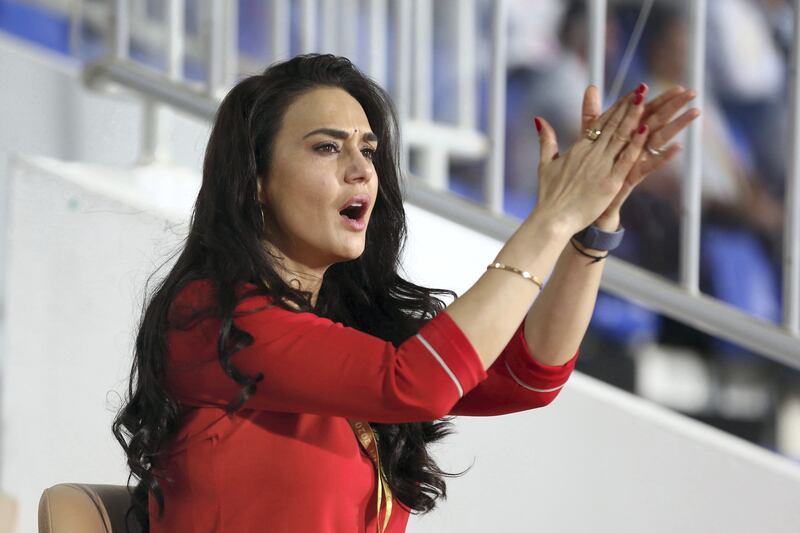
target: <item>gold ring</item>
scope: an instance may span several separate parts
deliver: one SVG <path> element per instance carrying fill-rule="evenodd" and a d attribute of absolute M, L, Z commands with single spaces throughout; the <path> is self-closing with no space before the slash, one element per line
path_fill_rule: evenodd
<path fill-rule="evenodd" d="M 590 128 L 588 128 L 584 131 L 586 132 L 586 136 L 589 140 L 594 141 L 598 139 L 602 132 L 600 129 Z"/>
<path fill-rule="evenodd" d="M 654 156 L 661 156 L 664 152 L 665 150 L 660 149 L 656 149 L 649 146 L 645 147 L 648 152 L 649 153 Z"/>

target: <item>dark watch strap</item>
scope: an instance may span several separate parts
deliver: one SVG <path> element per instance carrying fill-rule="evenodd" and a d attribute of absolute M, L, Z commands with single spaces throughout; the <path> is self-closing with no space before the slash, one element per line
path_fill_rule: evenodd
<path fill-rule="evenodd" d="M 573 236 L 585 247 L 598 250 L 609 251 L 617 248 L 620 244 L 623 238 L 625 230 L 621 227 L 615 232 L 607 232 L 600 229 L 593 225 L 589 226 Z"/>

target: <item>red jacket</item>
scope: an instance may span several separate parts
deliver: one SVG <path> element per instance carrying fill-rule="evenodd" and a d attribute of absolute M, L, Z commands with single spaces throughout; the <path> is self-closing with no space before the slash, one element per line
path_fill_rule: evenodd
<path fill-rule="evenodd" d="M 223 372 L 217 356 L 218 320 L 204 318 L 185 331 L 169 329 L 167 385 L 186 413 L 176 439 L 159 463 L 159 475 L 165 502 L 163 518 L 157 519 L 154 498 L 149 499 L 152 532 L 269 532 L 370 533 L 376 531 L 376 477 L 373 464 L 361 448 L 346 418 L 381 423 L 432 421 L 447 415 L 500 415 L 539 407 L 551 402 L 571 374 L 577 355 L 562 367 L 540 365 L 528 352 L 521 325 L 498 359 L 486 372 L 472 345 L 445 311 L 425 324 L 418 333 L 396 348 L 389 342 L 309 313 L 292 312 L 269 304 L 269 297 L 251 297 L 238 304 L 234 324 L 254 336 L 254 343 L 233 355 L 232 362 L 246 375 L 264 374 L 255 393 L 240 411 L 228 417 L 224 409 L 239 393 L 241 387 Z M 190 283 L 176 298 L 171 311 L 210 304 L 210 284 L 204 280 Z M 403 533 L 408 519 L 408 508 L 395 499 L 387 533 Z M 238 312 L 269 307 L 249 315 Z"/>

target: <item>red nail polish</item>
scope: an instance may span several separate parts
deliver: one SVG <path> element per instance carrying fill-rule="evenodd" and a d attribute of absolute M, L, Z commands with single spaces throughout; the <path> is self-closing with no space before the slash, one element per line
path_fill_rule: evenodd
<path fill-rule="evenodd" d="M 646 89 L 647 86 L 643 83 L 640 83 L 640 84 L 636 90 L 635 92 L 638 94 L 643 94 Z"/>
<path fill-rule="evenodd" d="M 640 134 L 644 134 L 647 130 L 647 126 L 646 124 L 642 124 L 638 130 L 639 135 Z"/>
<path fill-rule="evenodd" d="M 535 118 L 535 124 L 538 132 L 540 133 L 542 129 L 542 124 L 539 118 Z"/>
<path fill-rule="evenodd" d="M 640 105 L 643 100 L 643 95 L 641 94 L 636 94 L 633 102 L 636 105 Z"/>

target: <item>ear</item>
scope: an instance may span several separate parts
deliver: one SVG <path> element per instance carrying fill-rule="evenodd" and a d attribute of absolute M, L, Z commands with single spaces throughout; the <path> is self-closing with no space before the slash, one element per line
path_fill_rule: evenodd
<path fill-rule="evenodd" d="M 259 203 L 263 203 L 265 202 L 265 198 L 263 196 L 262 189 L 262 185 L 263 177 L 258 175 L 256 176 L 257 190 L 257 194 L 256 196 Z"/>

